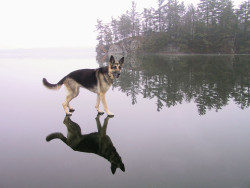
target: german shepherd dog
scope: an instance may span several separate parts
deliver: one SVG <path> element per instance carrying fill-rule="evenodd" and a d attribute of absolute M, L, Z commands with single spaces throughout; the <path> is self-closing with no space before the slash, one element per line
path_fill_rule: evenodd
<path fill-rule="evenodd" d="M 108 90 L 112 84 L 114 79 L 119 77 L 121 72 L 122 67 L 124 62 L 124 56 L 118 61 L 115 60 L 113 56 L 111 56 L 108 66 L 95 69 L 82 69 L 74 71 L 70 73 L 59 81 L 57 84 L 52 84 L 48 82 L 44 77 L 43 80 L 43 85 L 49 89 L 60 89 L 63 83 L 67 91 L 67 95 L 65 100 L 63 104 L 62 103 L 66 115 L 71 116 L 75 109 L 72 108 L 69 103 L 71 100 L 79 95 L 79 88 L 82 87 L 87 89 L 97 94 L 97 101 L 95 107 L 99 114 L 105 113 L 99 109 L 100 101 L 102 101 L 104 108 L 105 112 L 110 116 L 114 116 L 114 114 L 109 111 L 107 104 L 105 95 Z"/>
<path fill-rule="evenodd" d="M 104 158 L 110 162 L 111 164 L 111 170 L 113 174 L 115 173 L 117 168 L 120 168 L 124 173 L 125 171 L 125 167 L 120 156 L 119 155 L 110 138 L 106 133 L 108 122 L 110 117 L 108 116 L 105 118 L 104 123 L 102 128 L 99 118 L 99 113 L 96 118 L 96 121 L 98 132 L 94 132 L 89 134 L 84 134 L 84 136 L 81 132 L 81 129 L 79 125 L 71 120 L 69 116 L 65 116 L 64 122 L 63 122 L 67 127 L 67 138 L 61 133 L 57 132 L 51 134 L 46 137 L 46 139 L 48 142 L 54 139 L 59 139 L 61 140 L 67 145 L 75 151 L 90 153 L 93 153 L 98 155 Z"/>

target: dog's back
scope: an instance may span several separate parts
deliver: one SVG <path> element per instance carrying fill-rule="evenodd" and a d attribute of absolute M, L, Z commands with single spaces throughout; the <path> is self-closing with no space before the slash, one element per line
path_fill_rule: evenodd
<path fill-rule="evenodd" d="M 83 87 L 87 89 L 91 90 L 92 88 L 97 86 L 97 79 L 96 75 L 97 69 L 81 69 L 72 72 L 66 76 L 67 78 L 72 79 Z"/>

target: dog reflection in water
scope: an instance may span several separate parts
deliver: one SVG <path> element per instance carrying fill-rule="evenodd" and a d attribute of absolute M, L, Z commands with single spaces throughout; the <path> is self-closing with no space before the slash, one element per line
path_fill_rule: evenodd
<path fill-rule="evenodd" d="M 99 118 L 100 115 L 97 115 L 96 119 L 97 129 L 98 127 L 98 132 L 82 135 L 81 133 L 81 129 L 79 125 L 71 120 L 69 116 L 66 116 L 63 123 L 67 126 L 68 133 L 67 134 L 67 138 L 61 133 L 53 133 L 47 136 L 45 140 L 50 141 L 54 139 L 60 139 L 66 144 L 74 150 L 77 151 L 81 152 L 94 153 L 108 160 L 111 164 L 111 170 L 113 174 L 115 173 L 117 168 L 120 168 L 124 173 L 125 171 L 125 167 L 120 156 L 119 155 L 110 138 L 106 133 L 108 122 L 110 118 L 111 117 L 105 117 L 103 128 L 101 125 Z"/>

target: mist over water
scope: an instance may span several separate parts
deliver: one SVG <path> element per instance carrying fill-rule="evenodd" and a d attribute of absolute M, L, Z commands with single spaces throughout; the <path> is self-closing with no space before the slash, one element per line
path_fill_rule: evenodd
<path fill-rule="evenodd" d="M 231 188 L 235 187 L 246 188 L 250 186 L 249 111 L 249 81 L 250 75 L 249 56 L 179 55 L 163 55 L 125 56 L 125 63 L 120 78 L 115 81 L 112 88 L 107 92 L 107 101 L 109 108 L 116 116 L 109 119 L 106 128 L 106 132 L 126 168 L 125 172 L 118 168 L 113 176 L 111 169 L 111 163 L 105 158 L 92 153 L 74 151 L 58 138 L 46 143 L 46 138 L 50 133 L 61 132 L 66 138 L 68 133 L 67 125 L 63 123 L 65 119 L 65 114 L 61 104 L 65 98 L 64 88 L 58 91 L 47 90 L 42 84 L 42 77 L 47 78 L 51 83 L 55 83 L 71 71 L 82 68 L 97 68 L 108 63 L 98 63 L 94 54 L 86 52 L 82 53 L 77 50 L 74 54 L 80 54 L 76 59 L 69 55 L 65 58 L 57 58 L 53 57 L 41 58 L 39 56 L 16 58 L 11 54 L 0 58 L 0 77 L 2 81 L 1 104 L 1 124 L 0 187 L 6 188 L 21 187 L 80 187 L 127 187 L 170 187 L 187 188 L 200 187 Z M 79 96 L 70 103 L 76 110 L 70 119 L 80 127 L 82 136 L 98 132 L 97 115 L 95 108 L 96 95 L 81 88 Z M 99 117 L 100 125 L 104 125 L 106 114 Z M 62 54 L 71 52 L 59 52 Z"/>

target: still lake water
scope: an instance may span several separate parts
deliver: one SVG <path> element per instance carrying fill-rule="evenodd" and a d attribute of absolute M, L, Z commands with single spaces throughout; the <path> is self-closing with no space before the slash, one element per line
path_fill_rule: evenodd
<path fill-rule="evenodd" d="M 75 55 L 61 58 L 50 56 L 46 58 L 28 55 L 13 57 L 9 54 L 3 55 L 0 61 L 1 95 L 1 122 L 0 129 L 1 133 L 0 150 L 0 188 L 100 188 L 132 188 L 136 187 L 143 188 L 250 188 L 250 111 L 249 107 L 250 97 L 250 56 L 229 56 L 198 55 L 194 56 L 174 55 L 165 56 L 147 55 L 140 57 L 125 57 L 125 65 L 121 76 L 107 94 L 107 100 L 110 110 L 116 115 L 106 121 L 106 133 L 112 141 L 113 145 L 109 142 L 110 147 L 115 147 L 125 167 L 125 172 L 118 168 L 113 176 L 110 169 L 111 165 L 109 161 L 99 155 L 75 151 L 59 139 L 46 142 L 46 138 L 50 133 L 59 132 L 67 137 L 67 122 L 74 124 L 73 129 L 79 131 L 79 126 L 83 135 L 98 132 L 98 120 L 95 108 L 96 96 L 88 91 L 81 89 L 80 95 L 70 103 L 76 110 L 71 118 L 64 122 L 65 116 L 62 105 L 65 95 L 65 90 L 53 91 L 46 89 L 42 84 L 42 78 L 46 77 L 51 83 L 59 81 L 63 76 L 76 69 L 85 68 L 97 68 L 104 63 L 97 63 L 95 54 L 87 54 L 74 58 Z M 98 119 L 103 126 L 106 117 L 105 114 Z"/>

